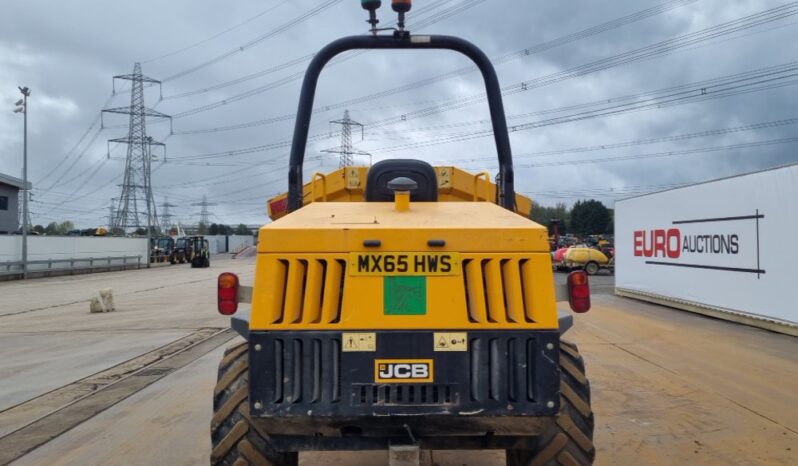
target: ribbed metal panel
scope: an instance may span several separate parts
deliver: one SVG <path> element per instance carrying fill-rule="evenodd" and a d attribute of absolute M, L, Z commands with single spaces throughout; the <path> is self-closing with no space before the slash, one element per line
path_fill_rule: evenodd
<path fill-rule="evenodd" d="M 271 396 L 267 398 L 275 405 L 305 403 L 303 404 L 326 403 L 340 401 L 341 374 L 340 369 L 340 342 L 336 340 L 329 340 L 292 338 L 290 339 L 275 339 L 272 346 L 273 350 L 272 364 L 269 373 L 271 380 Z"/>
<path fill-rule="evenodd" d="M 288 258 L 274 261 L 268 271 L 268 282 L 271 288 L 269 307 L 272 311 L 270 323 L 299 324 L 337 323 L 340 319 L 346 264 L 344 260 L 336 259 L 310 258 Z"/>
<path fill-rule="evenodd" d="M 531 266 L 525 267 L 527 259 L 509 258 L 476 258 L 463 259 L 463 281 L 465 289 L 469 320 L 474 323 L 514 323 L 535 322 L 531 319 L 532 313 L 532 281 L 526 277 L 531 275 Z"/>
<path fill-rule="evenodd" d="M 470 397 L 472 401 L 480 402 L 488 400 L 500 402 L 535 401 L 535 360 L 536 356 L 533 350 L 535 346 L 535 339 L 501 338 L 473 338 L 469 341 L 470 349 Z"/>
<path fill-rule="evenodd" d="M 423 405 L 445 405 L 458 403 L 456 386 L 440 384 L 352 384 L 351 397 L 351 405 L 402 405 L 406 406 Z"/>

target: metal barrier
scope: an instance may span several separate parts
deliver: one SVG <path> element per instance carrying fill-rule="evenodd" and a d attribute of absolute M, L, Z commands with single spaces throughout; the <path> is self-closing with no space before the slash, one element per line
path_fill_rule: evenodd
<path fill-rule="evenodd" d="M 58 259 L 32 260 L 27 262 L 28 266 L 27 271 L 27 275 L 36 274 L 44 274 L 49 276 L 54 273 L 58 273 L 69 272 L 70 274 L 81 271 L 86 272 L 90 272 L 103 269 L 109 271 L 114 269 L 141 268 L 142 264 L 142 256 L 116 256 L 114 257 Z M 23 275 L 23 261 L 12 261 L 10 262 L 0 262 L 0 276 L 17 275 Z"/>

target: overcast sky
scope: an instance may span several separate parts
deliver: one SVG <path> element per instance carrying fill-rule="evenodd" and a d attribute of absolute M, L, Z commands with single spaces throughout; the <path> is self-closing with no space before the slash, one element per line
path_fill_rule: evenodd
<path fill-rule="evenodd" d="M 147 133 L 167 144 L 167 163 L 160 153 L 152 174 L 156 201 L 175 204 L 171 211 L 181 223 L 196 223 L 203 194 L 211 203 L 212 222 L 264 224 L 266 198 L 286 190 L 287 146 L 256 148 L 290 140 L 301 80 L 295 78 L 307 65 L 306 57 L 339 36 L 365 33 L 365 14 L 356 0 L 183 0 L 134 2 L 29 0 L 4 3 L 0 26 L 0 101 L 7 111 L 0 109 L 0 172 L 21 177 L 22 118 L 11 112 L 20 84 L 32 88 L 29 121 L 29 177 L 34 184 L 32 218 L 34 225 L 69 219 L 84 227 L 106 225 L 110 199 L 119 196 L 126 147 L 113 145 L 109 160 L 106 140 L 127 135 L 125 115 L 105 115 L 105 129 L 94 123 L 102 108 L 130 105 L 129 81 L 117 81 L 117 94 L 112 97 L 112 75 L 132 73 L 134 62 L 141 62 L 144 74 L 163 81 L 162 102 L 157 87 L 146 88 L 146 105 L 174 117 L 171 137 L 168 123 L 148 120 Z M 458 35 L 475 43 L 494 59 L 504 95 L 516 167 L 516 188 L 545 205 L 595 197 L 612 206 L 614 200 L 640 193 L 798 161 L 796 149 L 798 61 L 798 2 L 759 0 L 568 0 L 442 0 L 415 2 L 407 26 L 423 25 L 419 32 Z M 333 64 L 322 75 L 307 155 L 305 175 L 337 168 L 337 155 L 320 152 L 340 145 L 338 128 L 327 121 L 341 118 L 345 107 L 365 128 L 363 141 L 356 132 L 355 146 L 380 158 L 415 158 L 495 173 L 496 163 L 480 75 L 468 71 L 399 92 L 340 105 L 344 102 L 469 67 L 469 61 L 450 52 L 419 52 L 367 52 Z M 395 18 L 387 0 L 379 13 L 384 25 Z"/>

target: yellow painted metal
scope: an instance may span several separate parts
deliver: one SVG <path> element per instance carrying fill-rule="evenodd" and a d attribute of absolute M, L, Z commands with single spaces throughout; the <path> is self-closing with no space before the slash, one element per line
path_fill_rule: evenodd
<path fill-rule="evenodd" d="M 485 294 L 484 283 L 482 273 L 482 261 L 478 259 L 469 261 L 465 266 L 468 303 L 468 311 L 470 320 L 474 322 L 481 323 L 487 322 L 487 308 L 485 298 Z"/>
<path fill-rule="evenodd" d="M 427 250 L 461 252 L 549 252 L 549 246 L 546 228 L 489 202 L 416 202 L 409 212 L 396 212 L 392 203 L 330 202 L 310 204 L 292 214 L 260 228 L 258 252 L 332 253 L 364 250 L 363 241 L 379 239 L 382 246 L 374 251 L 423 251 Z M 445 241 L 445 247 L 430 249 L 428 242 L 435 239 Z"/>
<path fill-rule="evenodd" d="M 395 209 L 399 212 L 404 212 L 410 209 L 410 192 L 396 192 L 394 198 L 395 196 Z"/>
<path fill-rule="evenodd" d="M 258 276 L 259 280 L 255 280 L 257 284 L 264 283 L 268 286 L 257 286 L 253 287 L 252 308 L 265 325 L 270 325 L 282 320 L 283 310 L 283 301 L 285 290 L 287 268 L 285 262 L 279 260 L 275 257 L 268 259 L 259 257 L 257 263 Z"/>
<path fill-rule="evenodd" d="M 537 270 L 549 260 L 549 253 L 520 254 L 462 253 L 465 275 L 433 276 L 426 277 L 426 315 L 385 315 L 383 308 L 384 303 L 383 286 L 384 277 L 351 275 L 347 271 L 343 272 L 343 283 L 335 277 L 341 263 L 347 260 L 347 254 L 282 254 L 262 253 L 258 255 L 255 282 L 256 296 L 253 300 L 250 325 L 252 330 L 307 330 L 370 331 L 382 329 L 433 329 L 441 331 L 466 331 L 472 329 L 556 329 L 558 325 L 556 313 L 553 282 L 544 278 L 553 276 L 550 270 Z M 529 315 L 538 320 L 521 318 L 514 322 L 506 317 L 511 311 L 494 308 L 495 315 L 489 320 L 487 298 L 482 272 L 482 263 L 512 261 L 518 262 L 525 260 L 525 265 L 544 279 L 532 279 L 530 273 L 524 272 L 524 287 L 527 303 L 532 305 Z M 323 260 L 328 264 L 325 278 L 322 318 L 317 322 L 311 322 L 296 312 L 288 293 L 285 300 L 263 300 L 262 296 L 272 294 L 279 295 L 281 291 L 278 286 L 291 286 L 292 279 L 301 289 L 302 281 L 298 272 L 305 273 L 305 269 L 299 269 L 295 264 L 311 263 L 316 260 Z M 290 265 L 287 281 L 275 283 L 265 278 L 280 275 L 271 269 L 281 267 L 286 260 Z M 285 317 L 277 323 L 272 316 L 281 312 L 267 306 L 285 307 Z M 343 288 L 340 311 L 334 290 L 342 284 Z M 501 286 L 496 292 L 502 294 Z"/>
<path fill-rule="evenodd" d="M 318 260 L 314 259 L 307 262 L 307 275 L 305 280 L 304 293 L 304 299 L 302 307 L 302 316 L 301 320 L 303 324 L 316 323 L 320 321 L 321 315 L 321 294 L 323 290 L 323 268 L 322 263 Z"/>
<path fill-rule="evenodd" d="M 507 322 L 501 270 L 500 265 L 500 261 L 495 259 L 490 259 L 485 262 L 483 269 L 485 276 L 485 285 L 487 297 L 488 311 L 488 317 L 491 322 L 496 322 L 503 323 Z"/>
<path fill-rule="evenodd" d="M 269 208 L 274 210 L 276 220 L 260 229 L 250 327 L 254 330 L 330 330 L 350 332 L 370 332 L 383 329 L 435 330 L 445 332 L 460 332 L 478 329 L 556 329 L 558 325 L 547 229 L 527 219 L 532 200 L 517 194 L 515 214 L 496 204 L 496 187 L 486 173 L 475 175 L 453 167 L 435 167 L 438 176 L 439 202 L 416 202 L 406 211 L 400 211 L 393 202 L 363 203 L 368 167 L 347 167 L 322 175 L 316 175 L 303 188 L 304 208 L 285 216 L 285 195 L 270 200 Z M 421 273 L 425 278 L 426 306 L 423 314 L 405 315 L 385 315 L 384 273 L 358 273 L 358 256 L 367 254 L 384 260 L 386 256 L 429 257 L 451 256 L 454 272 L 444 275 Z"/>
<path fill-rule="evenodd" d="M 556 296 L 550 255 L 534 255 L 522 265 L 522 278 L 527 318 L 545 327 L 550 326 L 557 327 Z"/>
<path fill-rule="evenodd" d="M 318 192 L 316 175 L 303 188 L 303 194 L 304 206 L 313 202 L 364 202 L 365 183 L 369 167 L 353 166 L 339 169 L 323 175 L 325 179 L 321 189 L 323 193 Z M 496 203 L 496 185 L 490 181 L 489 176 L 486 171 L 476 175 L 454 167 L 447 166 L 435 167 L 438 180 L 439 196 L 439 202 L 471 202 L 478 198 L 486 201 Z M 287 194 L 283 193 L 268 200 L 267 207 L 267 213 L 272 220 L 276 220 L 286 215 L 287 199 Z M 521 194 L 516 194 L 516 213 L 525 217 L 529 216 L 532 203 L 531 199 Z M 479 178 L 484 181 L 479 183 Z M 275 210 L 275 206 L 281 207 Z"/>
<path fill-rule="evenodd" d="M 505 299 L 507 307 L 507 316 L 510 322 L 523 322 L 525 314 L 522 284 L 520 270 L 520 261 L 514 259 L 502 261 L 502 275 L 504 287 Z"/>
<path fill-rule="evenodd" d="M 290 324 L 296 323 L 300 321 L 303 301 L 303 293 L 304 289 L 303 284 L 305 276 L 305 263 L 295 258 L 290 258 L 286 283 L 285 298 L 283 314 L 283 322 Z"/>
<path fill-rule="evenodd" d="M 484 178 L 485 193 L 485 197 L 482 199 L 487 201 L 490 195 L 489 193 L 491 185 L 490 178 L 490 174 L 487 172 L 481 172 L 474 176 L 473 199 L 475 202 L 479 200 L 479 180 Z"/>
<path fill-rule="evenodd" d="M 328 260 L 325 281 L 324 285 L 321 322 L 326 323 L 333 323 L 337 321 L 339 317 L 339 304 L 341 296 L 341 289 L 340 284 L 343 283 L 343 272 L 344 268 L 340 261 L 336 260 Z"/>
<path fill-rule="evenodd" d="M 322 183 L 322 201 L 327 203 L 327 194 L 326 177 L 324 174 L 316 172 L 313 176 L 311 182 L 311 202 L 316 202 L 318 198 L 316 194 L 316 180 L 320 179 Z"/>

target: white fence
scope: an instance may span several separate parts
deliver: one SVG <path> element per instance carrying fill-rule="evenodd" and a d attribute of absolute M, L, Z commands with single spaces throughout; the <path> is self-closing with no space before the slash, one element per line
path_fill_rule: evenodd
<path fill-rule="evenodd" d="M 250 246 L 254 244 L 254 237 L 250 235 L 231 235 L 227 236 L 223 235 L 210 235 L 206 236 L 209 242 L 210 254 L 227 253 L 233 253 L 238 252 L 246 246 Z"/>
<path fill-rule="evenodd" d="M 142 264 L 146 264 L 146 259 L 148 251 L 146 238 L 90 237 L 40 236 L 28 236 L 28 261 L 44 261 L 51 260 L 55 261 L 89 259 L 102 259 L 112 257 L 141 257 Z M 7 262 L 17 262 L 22 260 L 21 249 L 22 237 L 18 235 L 1 235 L 0 240 L 0 263 Z M 69 262 L 60 262 L 49 267 L 53 269 L 70 267 Z M 49 264 L 32 264 L 29 270 L 47 269 Z"/>
<path fill-rule="evenodd" d="M 798 309 L 794 297 L 795 268 L 798 263 L 798 249 L 794 243 L 798 226 L 798 164 L 784 167 L 638 197 L 617 202 L 615 211 L 616 259 L 616 290 L 618 294 L 634 296 L 720 317 L 769 328 L 786 326 L 787 333 L 798 333 Z"/>

